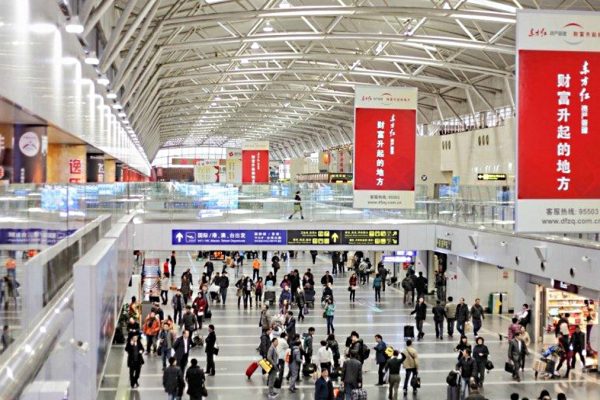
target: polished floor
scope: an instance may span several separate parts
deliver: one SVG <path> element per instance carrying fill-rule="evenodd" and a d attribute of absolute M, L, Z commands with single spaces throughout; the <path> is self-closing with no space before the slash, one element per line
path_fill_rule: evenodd
<path fill-rule="evenodd" d="M 247 395 L 266 398 L 266 384 L 259 371 L 248 381 L 243 373 L 250 362 L 259 358 L 256 351 L 260 332 L 258 326 L 259 312 L 256 308 L 239 310 L 236 304 L 235 289 L 230 288 L 227 306 L 214 305 L 212 322 L 215 326 L 221 353 L 216 359 L 217 372 L 215 377 L 208 377 L 207 384 L 209 399 L 228 400 L 239 399 Z M 402 294 L 400 290 L 388 288 L 382 295 L 382 302 L 375 305 L 373 289 L 365 286 L 359 289 L 354 305 L 348 301 L 347 283 L 348 275 L 335 277 L 334 294 L 337 304 L 334 323 L 338 340 L 343 344 L 346 336 L 353 330 L 357 330 L 367 343 L 374 346 L 374 334 L 380 333 L 388 345 L 403 348 L 402 327 L 414 321 L 409 314 L 411 309 L 402 305 Z M 600 387 L 595 373 L 582 373 L 579 365 L 569 379 L 553 380 L 535 379 L 530 368 L 526 369 L 524 379 L 519 383 L 513 382 L 508 374 L 503 371 L 507 350 L 507 341 L 500 341 L 497 332 L 505 332 L 508 320 L 503 316 L 488 316 L 484 323 L 483 335 L 491 353 L 491 359 L 496 367 L 485 379 L 484 395 L 491 400 L 509 399 L 512 392 L 519 392 L 522 397 L 537 398 L 542 389 L 548 389 L 554 399 L 559 392 L 564 392 L 568 399 L 597 399 Z M 138 399 L 142 400 L 167 399 L 162 387 L 161 361 L 155 356 L 148 356 L 143 368 L 139 388 L 130 390 L 123 346 L 113 346 L 98 399 Z M 414 344 L 420 358 L 420 375 L 422 379 L 422 388 L 415 397 L 410 391 L 407 399 L 446 399 L 446 376 L 456 363 L 456 354 L 453 349 L 459 339 L 436 341 L 430 314 L 425 327 L 426 335 L 422 341 Z M 318 280 L 331 265 L 327 254 L 319 255 L 316 265 L 312 265 L 307 251 L 296 259 L 287 260 L 287 270 L 297 269 L 302 273 L 310 266 Z M 370 359 L 364 363 L 364 383 L 370 399 L 385 399 L 387 387 L 376 387 L 377 370 L 373 351 Z M 327 330 L 319 308 L 307 316 L 305 321 L 297 325 L 297 331 L 305 333 L 310 326 L 316 327 L 316 346 Z M 291 394 L 285 386 L 281 391 L 280 399 L 314 399 L 314 381 L 305 378 L 298 387 L 298 393 Z M 191 269 L 197 282 L 204 260 L 196 261 L 193 254 L 179 253 L 177 269 L 178 276 L 188 265 Z M 204 367 L 205 361 L 203 349 L 192 349 L 192 357 L 198 358 Z M 251 265 L 245 264 L 242 272 L 251 272 Z M 163 260 L 166 254 L 155 254 Z M 172 310 L 167 306 L 166 313 L 170 314 Z M 460 294 L 448 293 L 455 296 Z"/>

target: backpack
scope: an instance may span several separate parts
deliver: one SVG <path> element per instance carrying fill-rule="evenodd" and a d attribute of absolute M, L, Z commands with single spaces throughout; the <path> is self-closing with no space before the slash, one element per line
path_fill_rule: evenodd
<path fill-rule="evenodd" d="M 370 349 L 363 343 L 365 342 L 360 341 L 360 345 L 359 352 L 360 357 L 363 361 L 369 358 L 370 353 Z"/>
<path fill-rule="evenodd" d="M 413 290 L 413 285 L 412 280 L 408 277 L 407 277 L 402 280 L 402 287 L 403 289 L 408 291 Z"/>

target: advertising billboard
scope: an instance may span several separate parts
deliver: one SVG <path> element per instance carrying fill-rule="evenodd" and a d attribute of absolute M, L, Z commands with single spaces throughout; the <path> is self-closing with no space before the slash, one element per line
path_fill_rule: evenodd
<path fill-rule="evenodd" d="M 600 220 L 600 177 L 597 172 L 600 165 L 597 150 L 600 146 L 600 133 L 594 129 L 600 125 L 600 113 L 594 112 L 600 108 L 600 94 L 594 91 L 600 85 L 594 80 L 600 78 L 600 14 L 556 11 L 519 11 L 517 18 L 518 83 L 517 136 L 517 181 L 516 230 L 522 232 L 574 232 L 597 231 Z"/>
<path fill-rule="evenodd" d="M 263 184 L 269 182 L 269 141 L 258 141 L 256 142 L 245 142 L 242 148 L 242 184 Z"/>
<path fill-rule="evenodd" d="M 417 88 L 366 86 L 357 86 L 355 93 L 354 172 L 354 208 L 374 208 L 385 209 L 414 208 L 415 168 L 416 126 Z"/>

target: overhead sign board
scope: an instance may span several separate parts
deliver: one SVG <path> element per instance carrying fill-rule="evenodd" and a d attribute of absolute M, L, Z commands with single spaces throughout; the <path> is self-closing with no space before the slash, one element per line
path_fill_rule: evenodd
<path fill-rule="evenodd" d="M 288 244 L 293 245 L 332 245 L 341 244 L 341 230 L 288 230 Z"/>
<path fill-rule="evenodd" d="M 506 181 L 507 179 L 507 174 L 503 173 L 478 173 L 477 176 L 477 180 L 480 181 Z"/>
<path fill-rule="evenodd" d="M 600 182 L 598 149 L 600 145 L 600 102 L 600 25 L 600 13 L 589 12 L 534 10 L 518 10 L 517 15 L 517 96 L 518 100 L 517 117 L 517 175 L 516 230 L 522 232 L 598 232 L 600 209 Z"/>
<path fill-rule="evenodd" d="M 286 244 L 286 230 L 190 230 L 182 230 L 172 229 L 172 244 L 175 245 L 282 245 Z"/>
<path fill-rule="evenodd" d="M 308 245 L 312 246 L 331 245 L 360 245 L 391 246 L 399 244 L 399 230 L 314 230 L 310 229 L 302 230 L 215 230 L 173 229 L 171 233 L 172 245 L 253 245 Z"/>
<path fill-rule="evenodd" d="M 573 284 L 569 284 L 569 283 L 557 280 L 552 280 L 552 282 L 553 288 L 558 290 L 565 291 L 571 293 L 578 294 L 578 286 Z"/>
<path fill-rule="evenodd" d="M 451 251 L 452 249 L 452 241 L 448 239 L 437 238 L 436 242 L 436 246 L 437 248 Z"/>

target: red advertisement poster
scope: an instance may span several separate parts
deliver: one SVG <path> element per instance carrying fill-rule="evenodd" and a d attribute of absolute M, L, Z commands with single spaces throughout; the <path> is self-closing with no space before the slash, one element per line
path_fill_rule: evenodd
<path fill-rule="evenodd" d="M 416 124 L 417 91 L 413 88 L 357 87 L 356 93 L 355 112 L 354 207 L 359 208 L 414 208 Z"/>
<path fill-rule="evenodd" d="M 529 12 L 519 12 L 517 20 L 518 51 L 517 170 L 517 185 L 516 226 L 518 231 L 529 232 L 574 232 L 597 231 L 600 220 L 600 159 L 597 154 L 600 147 L 600 112 L 600 64 L 600 19 L 592 13 L 556 12 Z"/>
<path fill-rule="evenodd" d="M 269 182 L 269 150 L 242 150 L 242 184 L 261 184 Z"/>

